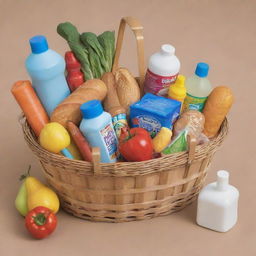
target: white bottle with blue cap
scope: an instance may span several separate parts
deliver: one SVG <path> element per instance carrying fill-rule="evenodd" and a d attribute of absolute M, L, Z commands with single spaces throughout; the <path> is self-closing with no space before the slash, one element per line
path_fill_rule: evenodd
<path fill-rule="evenodd" d="M 197 110 L 201 112 L 202 111 L 208 96 L 211 92 L 212 90 L 212 86 L 210 82 L 207 78 L 209 69 L 209 65 L 206 63 L 200 62 L 202 63 L 198 63 L 194 75 L 186 79 L 185 84 L 185 88 L 186 86 L 187 93 L 186 97 L 184 101 L 183 108 L 184 111 L 190 109 Z"/>
<path fill-rule="evenodd" d="M 83 134 L 89 143 L 91 147 L 96 147 L 100 148 L 101 158 L 101 162 L 106 163 L 111 163 L 116 162 L 117 143 L 117 139 L 112 123 L 112 119 L 111 115 L 103 110 L 101 102 L 98 100 L 91 100 L 81 105 L 80 109 L 82 113 L 83 118 L 80 124 L 80 129 Z"/>
<path fill-rule="evenodd" d="M 32 52 L 26 60 L 26 68 L 29 74 L 32 79 L 32 84 L 36 92 L 36 93 L 48 114 L 50 116 L 53 111 L 61 101 L 63 101 L 70 93 L 70 91 L 64 74 L 65 70 L 65 60 L 61 55 L 54 51 L 48 48 L 47 39 L 43 35 L 38 35 L 33 37 L 29 40 Z"/>
<path fill-rule="evenodd" d="M 197 224 L 204 227 L 220 232 L 225 232 L 229 230 L 236 224 L 237 220 L 239 192 L 235 187 L 229 184 L 229 174 L 226 170 L 221 170 L 217 172 L 217 182 L 212 183 L 205 186 L 199 194 L 198 200 L 197 213 Z"/>

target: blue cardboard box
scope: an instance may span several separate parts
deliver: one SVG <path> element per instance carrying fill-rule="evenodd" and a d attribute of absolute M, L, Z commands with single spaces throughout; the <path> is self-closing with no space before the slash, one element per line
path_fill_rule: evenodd
<path fill-rule="evenodd" d="M 160 131 L 161 127 L 166 127 L 172 129 L 173 124 L 179 116 L 181 106 L 181 102 L 152 94 L 148 93 L 143 96 L 143 98 L 139 101 L 130 106 L 130 115 L 131 123 L 132 127 L 140 127 L 145 129 L 150 132 L 151 136 L 153 137 Z"/>

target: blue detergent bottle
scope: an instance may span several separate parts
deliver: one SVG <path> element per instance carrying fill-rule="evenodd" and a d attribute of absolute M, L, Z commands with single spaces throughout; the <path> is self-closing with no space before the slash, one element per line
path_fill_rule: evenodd
<path fill-rule="evenodd" d="M 54 51 L 48 48 L 47 37 L 40 35 L 32 37 L 29 41 L 31 48 L 32 53 L 27 57 L 25 65 L 28 72 L 32 80 L 32 84 L 40 100 L 48 114 L 50 116 L 53 111 L 57 106 L 61 102 L 70 94 L 70 91 L 64 74 L 65 70 L 65 60 L 61 55 Z"/>
<path fill-rule="evenodd" d="M 96 147 L 100 148 L 101 158 L 101 162 L 106 163 L 111 163 L 116 162 L 117 140 L 115 132 L 112 123 L 112 119 L 111 115 L 103 110 L 100 100 L 91 100 L 81 105 L 80 109 L 82 113 L 83 117 L 79 127 L 81 131 L 89 143 L 91 147 Z"/>

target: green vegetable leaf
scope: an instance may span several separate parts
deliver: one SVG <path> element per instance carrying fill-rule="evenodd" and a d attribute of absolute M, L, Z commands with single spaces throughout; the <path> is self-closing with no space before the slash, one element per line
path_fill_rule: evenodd
<path fill-rule="evenodd" d="M 100 44 L 97 37 L 94 33 L 88 32 L 86 32 L 81 34 L 80 38 L 85 47 L 88 49 L 90 48 L 93 49 L 99 58 L 101 64 L 105 72 L 107 72 L 107 70 L 109 70 L 108 64 L 105 58 L 104 54 L 104 50 L 102 46 Z"/>
<path fill-rule="evenodd" d="M 101 78 L 101 77 L 104 73 L 104 71 L 102 67 L 101 66 L 100 58 L 99 57 L 90 46 L 88 49 L 89 54 L 89 58 L 91 69 L 93 73 L 94 78 Z"/>
<path fill-rule="evenodd" d="M 98 40 L 103 48 L 104 50 L 105 59 L 107 60 L 108 64 L 108 68 L 110 68 L 106 71 L 109 72 L 113 69 L 112 68 L 115 51 L 115 35 L 114 31 L 106 31 L 104 32 L 98 36 Z"/>
<path fill-rule="evenodd" d="M 79 61 L 81 65 L 81 69 L 84 74 L 86 80 L 93 79 L 93 74 L 90 67 L 90 63 L 88 57 L 88 52 L 86 48 L 83 45 L 80 40 L 80 35 L 75 26 L 69 22 L 64 22 L 66 23 L 61 23 L 57 26 L 57 30 L 58 34 L 62 36 L 68 43 L 71 50 L 72 50 L 76 57 Z"/>

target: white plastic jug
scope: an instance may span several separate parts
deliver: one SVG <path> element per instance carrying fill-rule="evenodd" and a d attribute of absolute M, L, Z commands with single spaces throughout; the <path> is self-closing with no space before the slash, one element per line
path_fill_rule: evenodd
<path fill-rule="evenodd" d="M 161 45 L 161 50 L 150 57 L 149 61 L 148 68 L 145 78 L 144 89 L 145 93 L 151 93 L 163 96 L 168 94 L 169 86 L 175 82 L 179 72 L 180 68 L 180 63 L 179 59 L 175 55 L 175 49 L 172 45 L 168 44 Z"/>

